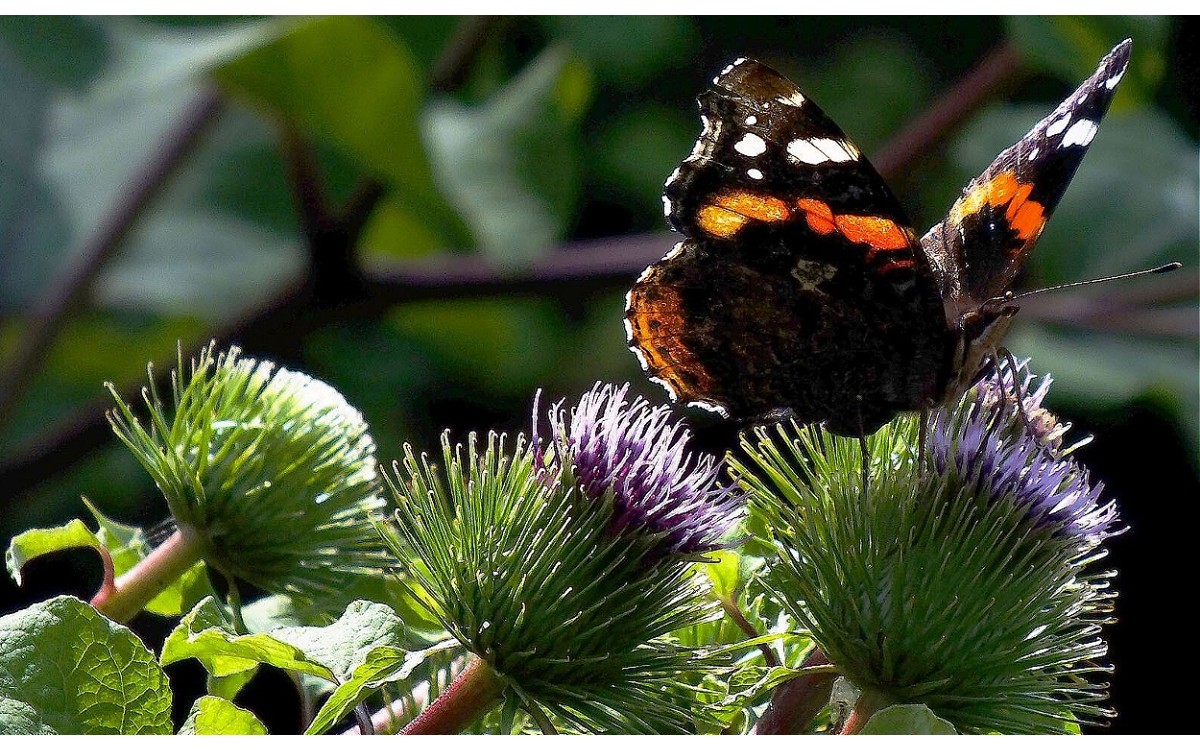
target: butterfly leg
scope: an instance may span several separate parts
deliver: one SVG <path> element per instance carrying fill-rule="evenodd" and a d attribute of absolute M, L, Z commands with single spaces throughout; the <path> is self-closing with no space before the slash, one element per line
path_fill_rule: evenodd
<path fill-rule="evenodd" d="M 1011 352 L 1006 347 L 992 350 L 992 356 L 996 366 L 997 375 L 1000 379 L 1002 389 L 1004 380 L 1001 376 L 1002 369 L 1000 358 L 1001 356 L 1012 374 L 1014 391 L 1013 395 L 1014 403 L 1023 425 L 1027 432 L 1031 431 L 1031 424 L 1025 408 L 1021 384 L 1019 380 L 1019 368 Z"/>

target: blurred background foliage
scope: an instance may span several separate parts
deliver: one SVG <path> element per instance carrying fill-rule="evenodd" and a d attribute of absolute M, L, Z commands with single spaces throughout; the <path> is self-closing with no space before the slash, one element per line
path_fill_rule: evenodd
<path fill-rule="evenodd" d="M 596 380 L 629 381 L 656 402 L 664 395 L 645 381 L 623 340 L 623 294 L 640 269 L 671 247 L 659 203 L 662 181 L 689 150 L 700 129 L 694 98 L 732 57 L 755 56 L 791 76 L 882 168 L 920 231 L 938 220 L 966 182 L 1069 92 L 1116 41 L 1134 37 L 1133 63 L 1085 161 L 1034 254 L 1023 287 L 1080 280 L 1181 259 L 1184 272 L 1030 299 L 1008 344 L 1058 380 L 1051 405 L 1098 438 L 1083 455 L 1119 498 L 1133 532 L 1117 543 L 1122 623 L 1113 633 L 1119 730 L 1167 730 L 1145 688 L 1164 688 L 1156 660 L 1139 658 L 1140 644 L 1174 612 L 1157 593 L 1165 575 L 1195 579 L 1182 535 L 1197 527 L 1197 456 L 1200 440 L 1197 333 L 1198 157 L 1196 27 L 1193 21 L 1161 18 L 744 18 L 590 17 L 479 19 L 437 17 L 281 19 L 21 17 L 0 22 L 0 384 L 0 525 L 3 540 L 29 525 L 59 523 L 80 513 L 82 493 L 120 519 L 152 524 L 167 513 L 148 480 L 98 421 L 105 379 L 126 391 L 142 381 L 147 360 L 169 367 L 178 340 L 187 354 L 214 337 L 327 379 L 364 411 L 387 461 L 408 441 L 428 450 L 441 429 L 521 429 L 537 387 L 554 397 L 576 394 Z M 70 585 L 54 578 L 68 561 L 33 568 L 33 589 L 0 584 L 0 613 Z M 953 126 L 936 129 L 911 154 L 894 138 L 937 106 L 958 108 Z M 81 303 L 63 305 L 43 351 L 28 352 L 30 334 L 71 288 Z M 973 99 L 952 86 L 992 60 L 1000 70 Z M 707 444 L 720 449 L 729 431 L 691 414 Z M 190 133 L 157 182 L 146 174 L 182 133 Z M 111 216 L 133 199 L 128 233 L 113 233 Z M 99 262 L 83 260 L 98 240 L 117 239 Z"/>

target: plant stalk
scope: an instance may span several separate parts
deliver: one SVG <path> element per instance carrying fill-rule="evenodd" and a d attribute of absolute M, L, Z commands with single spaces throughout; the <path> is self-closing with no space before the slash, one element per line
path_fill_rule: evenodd
<path fill-rule="evenodd" d="M 201 559 L 201 545 L 199 535 L 185 527 L 181 527 L 135 566 L 117 579 L 111 587 L 106 585 L 91 600 L 91 605 L 114 622 L 125 623 L 134 618 L 148 603 Z"/>
<path fill-rule="evenodd" d="M 861 694 L 855 706 L 839 734 L 850 735 L 859 734 L 869 720 L 873 716 L 879 711 L 894 703 L 893 699 L 885 693 L 870 689 L 865 689 Z"/>
<path fill-rule="evenodd" d="M 400 734 L 457 734 L 494 705 L 502 696 L 505 686 L 505 680 L 481 659 L 475 658 L 442 694 L 402 730 Z"/>

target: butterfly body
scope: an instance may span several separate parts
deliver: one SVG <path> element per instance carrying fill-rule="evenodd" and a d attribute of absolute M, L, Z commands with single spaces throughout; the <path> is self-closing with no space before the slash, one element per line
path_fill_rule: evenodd
<path fill-rule="evenodd" d="M 650 376 L 674 398 L 746 422 L 787 414 L 846 435 L 868 435 L 899 412 L 926 408 L 958 395 L 975 381 L 1017 314 L 1008 292 L 1088 146 L 1129 57 L 1128 41 L 1104 58 L 1097 73 L 970 184 L 945 218 L 918 241 L 893 193 L 843 132 L 787 79 L 756 61 L 741 59 L 726 68 L 698 100 L 704 129 L 694 149 L 664 185 L 664 210 L 671 226 L 685 236 L 662 260 L 646 269 L 627 296 L 626 327 L 630 346 Z"/>

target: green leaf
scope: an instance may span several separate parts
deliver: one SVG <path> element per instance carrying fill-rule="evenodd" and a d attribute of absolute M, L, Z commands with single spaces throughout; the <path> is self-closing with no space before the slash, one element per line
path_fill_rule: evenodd
<path fill-rule="evenodd" d="M 26 732 L 72 734 L 170 734 L 172 730 L 170 713 L 172 697 L 167 678 L 151 653 L 131 631 L 102 617 L 93 608 L 72 597 L 61 596 L 0 618 L 0 734 Z"/>
<path fill-rule="evenodd" d="M 432 101 L 423 116 L 422 127 L 437 180 L 470 228 L 480 249 L 498 263 L 522 267 L 540 256 L 563 236 L 579 190 L 579 175 L 573 145 L 570 107 L 578 108 L 582 83 L 578 68 L 570 65 L 564 48 L 552 48 L 543 53 L 516 78 L 481 105 L 468 108 L 447 97 Z"/>
<path fill-rule="evenodd" d="M 328 141 L 369 170 L 385 178 L 410 203 L 451 220 L 450 212 L 437 192 L 420 138 L 418 118 L 425 91 L 421 70 L 402 40 L 371 18 L 338 16 L 300 22 L 279 39 L 222 66 L 215 74 L 218 81 L 231 91 L 271 109 L 310 132 Z"/>
<path fill-rule="evenodd" d="M 189 658 L 197 658 L 209 673 L 217 677 L 227 677 L 264 664 L 314 675 L 332 681 L 336 677 L 328 667 L 308 659 L 300 648 L 286 643 L 268 634 L 254 634 L 240 635 L 235 632 L 231 621 L 216 600 L 210 597 L 199 603 L 168 636 L 164 643 L 160 660 L 164 666 Z"/>
<path fill-rule="evenodd" d="M 318 712 L 304 734 L 313 735 L 325 733 L 371 693 L 389 683 L 408 680 L 416 669 L 431 655 L 460 647 L 458 642 L 451 640 L 420 651 L 406 651 L 400 648 L 385 646 L 374 648 L 366 652 L 343 682 L 333 692 Z"/>
<path fill-rule="evenodd" d="M 860 734 L 869 735 L 950 735 L 957 734 L 952 724 L 940 718 L 926 706 L 921 704 L 901 704 L 886 707 L 873 715 L 862 729 Z"/>
<path fill-rule="evenodd" d="M 1090 75 L 1101 58 L 1125 38 L 1133 38 L 1133 51 L 1129 67 L 1121 85 L 1118 107 L 1121 99 L 1147 101 L 1152 99 L 1166 66 L 1163 51 L 1167 49 L 1168 19 L 1164 17 L 1134 16 L 1018 16 L 1006 18 L 1006 24 L 1010 35 L 1026 62 L 1074 84 Z"/>
<path fill-rule="evenodd" d="M 178 735 L 267 735 L 267 729 L 252 712 L 245 710 L 222 698 L 211 696 L 203 696 L 195 702 L 179 731 Z"/>
<path fill-rule="evenodd" d="M 412 634 L 392 609 L 381 603 L 360 600 L 350 604 L 340 618 L 326 626 L 291 626 L 273 627 L 267 632 L 240 635 L 235 632 L 229 618 L 213 598 L 203 601 L 185 617 L 164 643 L 161 660 L 164 665 L 187 658 L 199 659 L 226 697 L 237 692 L 248 678 L 246 672 L 263 664 L 323 679 L 341 686 L 334 694 L 339 700 L 323 714 L 332 725 L 345 713 L 334 715 L 348 695 L 360 696 L 397 677 L 387 677 L 394 671 L 414 668 L 386 660 L 384 656 L 401 658 L 414 645 L 427 645 Z M 271 606 L 256 614 L 260 624 L 269 625 L 289 609 L 277 600 Z M 359 698 L 349 702 L 351 708 Z"/>
<path fill-rule="evenodd" d="M 6 553 L 6 566 L 11 576 L 18 585 L 22 585 L 21 571 L 25 563 L 31 559 L 46 554 L 63 550 L 84 547 L 100 550 L 101 545 L 95 534 L 88 529 L 81 520 L 75 519 L 62 526 L 51 528 L 34 529 L 21 533 L 12 539 Z"/>
<path fill-rule="evenodd" d="M 734 550 L 721 550 L 710 555 L 717 561 L 703 567 L 712 583 L 714 592 L 717 597 L 724 600 L 734 600 L 743 582 L 741 567 L 741 556 Z"/>
<path fill-rule="evenodd" d="M 340 618 L 328 626 L 320 627 L 303 626 L 278 628 L 270 631 L 271 636 L 302 650 L 307 658 L 328 668 L 340 679 L 347 679 L 376 647 L 385 646 L 401 649 L 411 644 L 410 634 L 406 626 L 389 606 L 380 603 L 360 600 L 350 604 Z"/>

